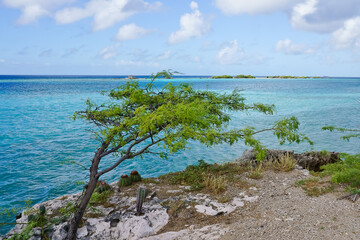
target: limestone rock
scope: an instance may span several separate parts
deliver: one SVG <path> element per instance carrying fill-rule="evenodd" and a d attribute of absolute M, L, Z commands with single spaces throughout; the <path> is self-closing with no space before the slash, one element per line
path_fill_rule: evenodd
<path fill-rule="evenodd" d="M 339 153 L 335 152 L 319 152 L 313 151 L 311 152 L 306 152 L 298 154 L 295 154 L 295 158 L 300 166 L 301 166 L 306 169 L 314 171 L 320 171 L 320 167 L 329 163 L 334 163 L 340 161 Z"/>

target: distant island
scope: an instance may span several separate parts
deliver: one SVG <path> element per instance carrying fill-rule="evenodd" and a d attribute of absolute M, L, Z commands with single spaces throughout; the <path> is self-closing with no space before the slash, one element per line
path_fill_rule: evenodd
<path fill-rule="evenodd" d="M 217 76 L 212 76 L 212 79 L 223 79 L 227 78 L 225 79 L 234 78 L 255 78 L 254 76 L 250 75 L 237 75 L 233 77 L 234 76 L 228 75 L 221 75 Z"/>
<path fill-rule="evenodd" d="M 315 77 L 305 76 L 289 76 L 283 75 L 285 76 L 268 76 L 265 78 L 277 78 L 288 79 L 292 78 L 290 79 L 299 79 L 314 78 L 322 78 L 324 77 L 313 76 Z"/>

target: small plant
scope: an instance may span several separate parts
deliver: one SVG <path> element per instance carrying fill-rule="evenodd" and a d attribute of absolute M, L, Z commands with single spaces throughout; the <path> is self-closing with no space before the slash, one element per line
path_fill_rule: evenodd
<path fill-rule="evenodd" d="M 320 180 L 319 178 L 309 178 L 311 179 L 301 180 L 296 182 L 295 185 L 300 187 L 305 190 L 306 194 L 309 196 L 313 196 L 317 197 L 333 191 L 334 189 L 334 185 L 324 180 Z"/>
<path fill-rule="evenodd" d="M 226 186 L 227 182 L 225 178 L 221 176 L 207 176 L 205 179 L 204 183 L 205 187 L 211 191 L 212 192 L 216 194 L 218 194 L 225 191 L 226 190 Z"/>
<path fill-rule="evenodd" d="M 171 203 L 169 208 L 168 213 L 171 216 L 176 216 L 181 210 L 185 205 L 185 201 L 181 200 L 177 201 Z"/>
<path fill-rule="evenodd" d="M 132 182 L 138 182 L 142 180 L 142 179 L 140 175 L 137 171 L 133 171 L 130 173 L 130 177 L 128 178 L 130 178 Z"/>
<path fill-rule="evenodd" d="M 120 187 L 125 186 L 129 186 L 133 183 L 132 182 L 128 175 L 124 174 L 125 175 L 122 175 L 119 181 L 119 183 L 118 183 Z"/>
<path fill-rule="evenodd" d="M 328 156 L 330 153 L 326 150 L 322 150 L 319 152 L 321 156 Z"/>
<path fill-rule="evenodd" d="M 32 238 L 33 234 L 32 229 L 40 227 L 42 229 L 41 234 L 41 239 L 47 239 L 47 235 L 46 237 L 44 233 L 44 228 L 49 225 L 49 221 L 45 214 L 46 213 L 46 209 L 44 205 L 41 205 L 38 211 L 32 209 L 32 213 L 28 216 L 28 222 L 26 228 L 22 230 L 21 234 L 16 234 L 12 236 L 9 240 L 23 240 Z"/>
<path fill-rule="evenodd" d="M 106 192 L 104 191 L 109 191 L 111 188 L 109 184 L 104 181 L 99 180 L 97 184 L 96 191 L 99 193 Z"/>
<path fill-rule="evenodd" d="M 111 190 L 106 190 L 100 193 L 97 191 L 93 193 L 90 199 L 90 204 L 93 205 L 102 204 L 106 203 L 109 197 L 111 192 L 109 191 Z"/>
<path fill-rule="evenodd" d="M 293 170 L 295 166 L 297 163 L 295 159 L 293 158 L 287 153 L 287 154 L 283 156 L 278 160 L 272 160 L 271 165 L 272 163 L 272 168 L 278 171 L 288 172 L 289 171 Z"/>
<path fill-rule="evenodd" d="M 263 174 L 262 163 L 261 163 L 256 166 L 251 168 L 248 173 L 248 177 L 254 179 L 258 179 L 262 178 Z"/>
<path fill-rule="evenodd" d="M 69 202 L 68 204 L 67 202 L 67 205 L 63 207 L 58 210 L 62 216 L 66 217 L 64 218 L 69 218 L 70 215 L 76 212 L 76 206 L 73 202 Z"/>
<path fill-rule="evenodd" d="M 173 174 L 170 178 L 170 183 L 174 184 L 189 185 L 191 186 L 190 190 L 194 191 L 195 190 L 199 190 L 203 188 L 204 186 L 204 180 L 203 178 L 204 174 L 211 165 L 202 160 L 198 160 L 199 164 L 197 165 L 191 165 L 187 167 L 184 171 Z"/>
<path fill-rule="evenodd" d="M 142 214 L 142 207 L 146 197 L 148 195 L 149 191 L 148 189 L 140 187 L 140 188 L 137 189 L 136 198 L 136 210 L 138 215 Z"/>

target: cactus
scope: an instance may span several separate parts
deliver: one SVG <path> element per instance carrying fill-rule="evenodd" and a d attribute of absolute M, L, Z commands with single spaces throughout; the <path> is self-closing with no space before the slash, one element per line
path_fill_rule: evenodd
<path fill-rule="evenodd" d="M 139 216 L 142 212 L 142 206 L 148 193 L 149 193 L 149 190 L 145 188 L 140 187 L 137 189 L 136 198 L 136 209 L 138 215 L 139 213 Z"/>
<path fill-rule="evenodd" d="M 102 180 L 98 181 L 97 186 L 97 191 L 98 193 L 102 193 L 103 192 L 111 189 L 110 185 L 108 184 L 104 181 L 100 181 Z"/>
<path fill-rule="evenodd" d="M 131 179 L 127 176 L 129 175 L 122 175 L 120 179 L 118 184 L 120 185 L 118 186 L 130 186 L 132 183 Z"/>
<path fill-rule="evenodd" d="M 45 215 L 46 209 L 44 205 L 40 205 L 39 210 L 39 214 L 41 215 Z"/>
<path fill-rule="evenodd" d="M 132 171 L 130 174 L 130 178 L 132 181 L 133 182 L 138 182 L 142 180 L 141 176 L 140 175 L 137 171 Z"/>

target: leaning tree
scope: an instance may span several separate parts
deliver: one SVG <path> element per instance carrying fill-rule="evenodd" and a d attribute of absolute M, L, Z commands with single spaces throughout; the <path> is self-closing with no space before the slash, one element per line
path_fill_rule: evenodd
<path fill-rule="evenodd" d="M 172 71 L 162 71 L 151 77 L 151 81 L 142 87 L 138 81 L 129 81 L 119 87 L 108 92 L 109 101 L 103 104 L 98 105 L 88 100 L 84 111 L 79 111 L 74 114 L 74 119 L 83 119 L 94 125 L 100 129 L 95 134 L 100 141 L 100 145 L 91 161 L 89 180 L 86 188 L 77 205 L 77 209 L 70 223 L 67 239 L 76 239 L 76 232 L 91 197 L 101 176 L 113 170 L 124 161 L 150 152 L 150 148 L 154 146 L 165 151 L 157 153 L 163 157 L 165 152 L 171 153 L 183 150 L 190 141 L 197 141 L 207 146 L 223 143 L 233 144 L 241 139 L 248 145 L 255 148 L 260 159 L 263 147 L 260 142 L 254 138 L 255 134 L 266 131 L 272 131 L 282 143 L 287 142 L 299 142 L 307 139 L 306 137 L 298 133 L 299 123 L 295 117 L 281 119 L 269 128 L 257 130 L 251 127 L 235 129 L 229 129 L 227 125 L 231 119 L 231 112 L 238 111 L 255 111 L 267 114 L 273 114 L 275 106 L 257 103 L 253 104 L 247 104 L 240 91 L 236 90 L 228 94 L 205 90 L 195 90 L 188 84 L 175 85 L 170 83 L 159 89 L 154 85 L 158 78 L 165 78 L 172 75 Z M 100 161 L 105 157 L 113 154 L 117 157 L 116 162 L 109 163 L 106 167 L 99 169 Z"/>

